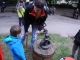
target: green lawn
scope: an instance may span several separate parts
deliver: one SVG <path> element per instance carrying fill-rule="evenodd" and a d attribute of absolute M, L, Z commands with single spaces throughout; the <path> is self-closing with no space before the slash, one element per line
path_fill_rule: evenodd
<path fill-rule="evenodd" d="M 72 40 L 71 40 L 68 38 L 60 37 L 59 35 L 53 34 L 49 34 L 50 37 L 52 42 L 53 42 L 55 47 L 56 47 L 56 50 L 52 58 L 52 60 L 60 60 L 61 57 L 70 56 L 71 54 L 72 44 L 73 44 Z M 3 40 L 2 40 L 5 35 L 0 35 L 0 42 L 2 45 L 4 56 L 5 60 L 12 60 L 12 57 L 9 50 L 8 46 L 5 45 L 7 44 L 4 44 Z M 28 49 L 27 54 L 26 52 L 27 58 L 28 60 L 32 60 L 31 51 L 32 50 Z M 38 36 L 37 40 L 40 39 L 42 39 L 44 37 L 42 33 L 41 35 Z M 29 39 L 28 43 L 30 43 L 30 41 L 31 35 L 29 35 L 28 41 Z M 29 46 L 27 47 L 29 48 Z"/>

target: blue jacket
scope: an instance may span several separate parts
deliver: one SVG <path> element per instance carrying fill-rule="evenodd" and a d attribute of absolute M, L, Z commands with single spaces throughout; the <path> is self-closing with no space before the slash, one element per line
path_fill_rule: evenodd
<path fill-rule="evenodd" d="M 10 46 L 9 47 L 10 49 L 14 60 L 26 60 L 24 52 L 23 46 L 21 42 L 20 37 L 15 37 L 10 35 L 8 36 L 7 36 L 3 39 L 6 44 Z"/>
<path fill-rule="evenodd" d="M 6 2 L 2 2 L 1 5 L 2 8 L 6 8 Z"/>

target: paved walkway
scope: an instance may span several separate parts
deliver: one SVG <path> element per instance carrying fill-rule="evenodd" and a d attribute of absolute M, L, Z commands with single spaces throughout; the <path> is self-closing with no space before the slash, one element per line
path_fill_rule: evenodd
<path fill-rule="evenodd" d="M 70 36 L 74 36 L 80 28 L 80 20 L 76 20 L 71 18 L 65 17 L 55 14 L 56 15 L 49 15 L 46 22 L 47 24 L 46 28 L 48 29 L 49 33 L 58 34 L 62 36 L 67 36 L 65 37 Z M 7 12 L 5 13 L 0 13 L 0 34 L 5 34 L 9 33 L 10 27 L 13 25 L 18 25 L 18 18 L 16 13 L 13 13 Z M 30 31 L 32 30 L 30 29 L 29 29 Z"/>

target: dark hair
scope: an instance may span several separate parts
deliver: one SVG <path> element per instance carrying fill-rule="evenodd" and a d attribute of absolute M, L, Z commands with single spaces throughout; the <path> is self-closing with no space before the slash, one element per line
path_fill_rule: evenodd
<path fill-rule="evenodd" d="M 23 3 L 23 1 L 20 1 L 20 3 Z"/>
<path fill-rule="evenodd" d="M 21 27 L 17 25 L 13 25 L 15 26 L 12 26 L 10 30 L 10 34 L 14 36 L 18 36 L 16 35 L 21 33 Z"/>
<path fill-rule="evenodd" d="M 35 6 L 42 9 L 44 8 L 45 2 L 44 0 L 35 0 L 34 3 Z"/>
<path fill-rule="evenodd" d="M 23 0 L 20 0 L 20 3 L 23 3 L 24 1 L 25 0 L 21 1 Z"/>

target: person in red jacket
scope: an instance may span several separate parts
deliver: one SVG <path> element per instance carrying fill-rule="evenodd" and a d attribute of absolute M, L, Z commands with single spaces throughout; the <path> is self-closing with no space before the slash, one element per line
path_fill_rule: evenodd
<path fill-rule="evenodd" d="M 37 34 L 39 34 L 41 29 L 41 25 L 43 25 L 46 20 L 47 16 L 47 12 L 45 8 L 44 9 L 45 1 L 43 0 L 34 0 L 34 3 L 32 4 L 27 5 L 24 15 L 24 26 L 26 35 L 28 35 L 28 29 L 31 24 L 32 28 L 32 36 L 30 46 L 31 50 L 32 49 L 35 39 L 36 41 Z"/>

